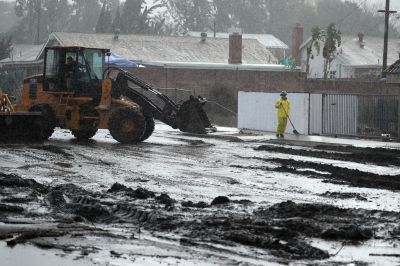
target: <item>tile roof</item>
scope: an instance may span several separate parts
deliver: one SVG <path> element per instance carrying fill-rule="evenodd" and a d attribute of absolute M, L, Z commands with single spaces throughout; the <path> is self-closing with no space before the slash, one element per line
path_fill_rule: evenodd
<path fill-rule="evenodd" d="M 102 48 L 107 48 L 125 58 L 140 62 L 183 62 L 206 63 L 227 63 L 229 54 L 229 42 L 225 39 L 219 39 L 207 38 L 206 42 L 201 42 L 201 38 L 189 37 L 161 36 L 143 35 L 120 35 L 116 41 L 113 34 L 94 34 L 74 33 L 58 32 L 50 35 L 49 40 L 56 40 L 61 46 L 78 46 Z M 260 64 L 277 63 L 277 59 L 256 40 L 248 39 L 243 39 L 243 64 Z"/>
<path fill-rule="evenodd" d="M 358 37 L 348 36 L 342 36 L 342 45 L 338 50 L 339 54 L 338 58 L 345 64 L 350 65 L 381 65 L 383 56 L 383 38 L 379 37 L 364 36 L 364 48 L 361 48 Z M 399 58 L 398 54 L 400 50 L 400 39 L 389 39 L 388 50 L 388 64 L 392 64 Z"/>
<path fill-rule="evenodd" d="M 34 45 L 18 44 L 14 44 L 13 46 L 12 53 L 10 57 L 2 60 L 0 62 L 4 64 L 9 63 L 21 62 L 22 63 L 35 61 L 37 57 L 43 46 L 43 44 L 41 45 Z"/>
<path fill-rule="evenodd" d="M 274 49 L 283 49 L 287 50 L 289 49 L 288 45 L 281 41 L 281 40 L 270 34 L 254 34 L 242 33 L 243 39 L 254 39 L 260 42 L 264 47 Z M 216 34 L 216 38 L 225 38 L 225 39 L 229 38 L 229 33 L 225 33 L 217 32 Z M 188 32 L 188 35 L 192 37 L 200 37 L 201 32 Z M 207 32 L 207 34 L 209 38 L 213 38 L 214 34 L 213 32 Z"/>
<path fill-rule="evenodd" d="M 397 61 L 388 67 L 385 71 L 386 73 L 391 74 L 400 74 L 400 60 L 397 60 Z"/>

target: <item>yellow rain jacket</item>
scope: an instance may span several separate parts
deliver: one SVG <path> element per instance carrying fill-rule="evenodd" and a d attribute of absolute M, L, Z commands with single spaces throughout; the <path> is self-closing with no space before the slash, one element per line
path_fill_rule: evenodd
<path fill-rule="evenodd" d="M 285 99 L 280 98 L 280 99 L 276 101 L 275 106 L 278 110 L 278 121 L 277 134 L 282 134 L 285 132 L 287 124 L 288 116 L 290 116 L 290 103 L 288 99 L 283 100 Z"/>

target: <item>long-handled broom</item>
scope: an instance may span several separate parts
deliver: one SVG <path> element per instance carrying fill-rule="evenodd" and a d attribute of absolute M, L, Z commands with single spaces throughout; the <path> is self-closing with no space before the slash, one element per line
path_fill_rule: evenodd
<path fill-rule="evenodd" d="M 289 121 L 293 128 L 293 133 L 296 135 L 300 135 L 300 133 L 296 130 L 294 125 L 287 113 L 284 107 L 283 106 L 282 104 L 281 106 L 283 109 L 286 115 L 289 120 Z"/>

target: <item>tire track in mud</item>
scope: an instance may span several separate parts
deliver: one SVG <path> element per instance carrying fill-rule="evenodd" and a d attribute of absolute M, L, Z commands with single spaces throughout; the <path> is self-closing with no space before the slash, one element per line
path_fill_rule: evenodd
<path fill-rule="evenodd" d="M 338 146 L 318 145 L 312 148 L 315 149 L 296 149 L 273 145 L 262 145 L 253 149 L 257 151 L 263 151 L 286 154 L 320 158 L 344 161 L 360 163 L 364 164 L 371 163 L 382 166 L 400 166 L 400 150 L 394 150 L 379 148 L 360 148 L 349 146 Z"/>
<path fill-rule="evenodd" d="M 107 234 L 96 228 L 87 229 L 93 223 L 106 225 L 125 224 L 153 232 L 170 233 L 180 236 L 180 243 L 184 246 L 196 246 L 206 242 L 212 245 L 224 245 L 227 249 L 240 245 L 266 250 L 272 255 L 287 261 L 305 259 L 317 260 L 326 259 L 332 255 L 327 252 L 311 245 L 309 238 L 316 238 L 340 241 L 353 241 L 360 242 L 375 238 L 386 239 L 395 239 L 400 237 L 399 213 L 346 209 L 320 204 L 297 204 L 291 201 L 282 202 L 268 207 L 260 207 L 251 212 L 245 212 L 246 208 L 252 202 L 246 201 L 232 201 L 226 197 L 217 197 L 211 204 L 204 203 L 178 202 L 166 194 L 159 195 L 142 187 L 132 188 L 116 183 L 105 192 L 92 192 L 71 184 L 52 186 L 45 186 L 35 181 L 22 178 L 16 175 L 0 173 L 0 222 L 6 222 L 13 218 L 24 216 L 31 219 L 35 215 L 10 203 L 3 203 L 2 196 L 6 190 L 12 188 L 15 193 L 34 194 L 38 196 L 32 199 L 48 209 L 48 213 L 41 215 L 49 220 L 55 220 L 60 224 L 69 225 L 57 229 L 24 231 L 0 231 L 0 239 L 6 239 L 10 246 L 28 241 L 34 242 L 44 237 L 56 237 L 66 235 L 72 237 L 84 234 Z"/>
<path fill-rule="evenodd" d="M 277 172 L 290 173 L 305 176 L 312 178 L 320 178 L 325 179 L 325 182 L 337 183 L 357 187 L 371 188 L 384 189 L 394 191 L 400 190 L 400 175 L 382 175 L 361 171 L 357 169 L 351 169 L 334 166 L 330 164 L 326 164 L 302 161 L 297 161 L 292 159 L 270 158 L 269 159 L 257 157 L 241 157 L 239 158 L 258 160 L 266 162 L 270 162 L 280 164 L 278 167 L 258 166 L 252 166 L 230 165 L 230 167 L 242 169 L 247 169 L 260 170 L 272 172 Z M 307 169 L 313 169 L 313 171 Z M 320 172 L 327 172 L 323 173 Z"/>
<path fill-rule="evenodd" d="M 305 176 L 312 178 L 320 178 L 325 180 L 324 182 L 347 185 L 358 187 L 384 189 L 394 191 L 400 190 L 400 175 L 385 175 L 362 171 L 358 169 L 350 169 L 325 163 L 321 163 L 306 161 L 298 161 L 293 159 L 273 158 L 250 157 L 236 156 L 239 158 L 250 160 L 256 160 L 271 163 L 278 164 L 278 167 L 264 166 L 247 166 L 232 164 L 230 167 L 242 169 L 263 170 L 261 171 L 290 173 Z M 365 164 L 372 163 L 377 165 L 396 166 L 400 164 L 400 150 L 380 148 L 363 148 L 348 146 L 341 146 L 317 145 L 312 148 L 323 149 L 323 151 L 312 149 L 301 149 L 301 146 L 297 149 L 274 145 L 262 145 L 254 148 L 257 151 L 264 151 L 272 153 L 280 153 L 299 156 L 303 156 L 320 159 L 321 158 L 342 161 L 348 161 Z"/>
<path fill-rule="evenodd" d="M 357 169 L 350 169 L 332 165 L 331 164 L 327 164 L 299 161 L 291 159 L 285 159 L 273 158 L 269 159 L 253 157 L 252 159 L 257 159 L 266 162 L 278 163 L 282 166 L 275 168 L 264 167 L 263 170 L 279 172 L 284 172 L 317 178 L 322 178 L 327 180 L 324 182 L 330 182 L 334 183 L 341 182 L 342 184 L 356 187 L 373 188 L 384 189 L 392 191 L 396 191 L 400 190 L 400 175 L 380 175 L 368 172 L 361 171 Z M 317 172 L 301 169 L 313 169 Z M 328 174 L 317 173 L 319 172 L 327 172 Z"/>

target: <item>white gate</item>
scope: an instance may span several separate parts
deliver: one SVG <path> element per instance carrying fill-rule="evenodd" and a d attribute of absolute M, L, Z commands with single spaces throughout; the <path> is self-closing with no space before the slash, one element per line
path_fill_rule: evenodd
<path fill-rule="evenodd" d="M 279 93 L 244 92 L 240 91 L 238 98 L 238 128 L 275 132 L 277 125 L 277 111 L 273 104 L 280 98 Z M 308 134 L 309 120 L 308 121 L 309 113 L 309 94 L 303 93 L 291 93 L 287 95 L 291 105 L 291 115 L 290 117 L 297 131 L 302 134 Z M 289 122 L 288 125 L 287 132 L 291 132 L 293 129 Z"/>
<path fill-rule="evenodd" d="M 358 99 L 356 95 L 323 95 L 322 108 L 323 117 L 322 118 L 323 130 L 322 134 L 334 135 L 357 136 Z"/>

